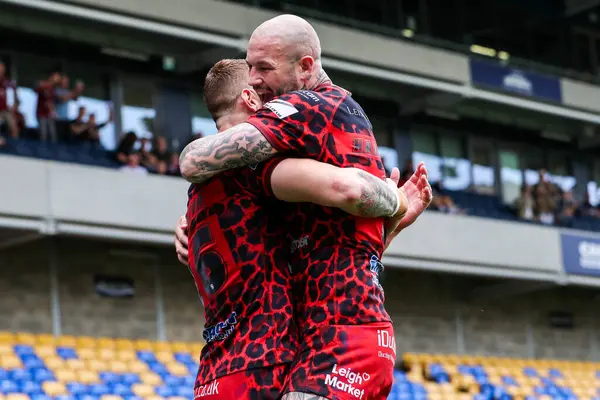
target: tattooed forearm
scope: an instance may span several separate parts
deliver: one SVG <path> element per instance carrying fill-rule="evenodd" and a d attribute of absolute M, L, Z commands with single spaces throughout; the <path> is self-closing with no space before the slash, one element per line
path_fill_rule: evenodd
<path fill-rule="evenodd" d="M 283 396 L 281 400 L 328 400 L 327 398 L 313 394 L 296 392 L 290 392 Z"/>
<path fill-rule="evenodd" d="M 398 196 L 384 181 L 362 170 L 357 172 L 362 182 L 360 199 L 358 201 L 357 208 L 361 216 L 366 217 L 379 217 L 384 216 L 388 217 L 392 215 L 398 206 Z"/>
<path fill-rule="evenodd" d="M 271 157 L 277 152 L 264 137 L 252 124 L 242 123 L 231 128 L 221 133 L 198 139 L 189 144 L 180 155 L 180 166 L 181 172 L 185 179 L 193 183 L 201 183 L 221 172 L 231 169 L 263 162 Z"/>

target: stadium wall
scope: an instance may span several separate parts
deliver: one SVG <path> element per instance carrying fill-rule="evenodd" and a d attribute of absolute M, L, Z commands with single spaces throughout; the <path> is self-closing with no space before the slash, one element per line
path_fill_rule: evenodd
<path fill-rule="evenodd" d="M 196 341 L 201 341 L 203 325 L 202 307 L 192 280 L 186 268 L 176 262 L 172 252 L 161 248 L 123 243 L 70 238 L 48 238 L 0 251 L 0 287 L 3 297 L 0 307 L 0 330 L 50 333 L 56 324 L 61 334 Z M 394 320 L 398 353 L 409 352 L 459 353 L 526 357 L 590 360 L 600 360 L 600 317 L 597 312 L 598 298 L 592 289 L 554 286 L 543 286 L 518 294 L 506 292 L 494 298 L 478 295 L 496 291 L 497 286 L 520 282 L 387 268 L 381 280 L 386 292 L 386 307 Z M 97 274 L 115 277 L 124 276 L 134 279 L 135 295 L 131 298 L 115 298 L 100 296 L 95 289 L 94 278 Z M 553 311 L 572 313 L 574 321 L 572 330 L 550 327 L 549 313 Z M 58 311 L 58 322 L 52 320 L 55 307 Z"/>

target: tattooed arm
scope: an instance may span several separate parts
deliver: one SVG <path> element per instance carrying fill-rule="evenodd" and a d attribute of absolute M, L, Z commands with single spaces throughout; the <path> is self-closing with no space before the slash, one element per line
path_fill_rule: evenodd
<path fill-rule="evenodd" d="M 362 170 L 354 168 L 342 168 L 310 159 L 296 159 L 290 158 L 282 161 L 274 168 L 270 178 L 271 187 L 275 196 L 281 200 L 291 202 L 310 202 L 324 206 L 339 208 L 353 215 L 364 217 L 401 217 L 407 210 L 408 203 L 405 196 L 399 196 L 399 191 L 395 184 L 390 184 Z"/>
<path fill-rule="evenodd" d="M 221 172 L 231 169 L 254 164 L 262 162 L 274 156 L 276 151 L 257 128 L 247 123 L 241 123 L 221 133 L 198 139 L 189 144 L 180 155 L 180 169 L 183 177 L 191 183 L 201 183 Z"/>

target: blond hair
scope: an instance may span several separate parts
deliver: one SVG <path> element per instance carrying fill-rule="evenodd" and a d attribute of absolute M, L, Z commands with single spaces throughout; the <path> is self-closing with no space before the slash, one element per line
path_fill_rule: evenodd
<path fill-rule="evenodd" d="M 215 121 L 232 110 L 236 103 L 238 97 L 243 89 L 249 87 L 248 83 L 249 77 L 248 73 L 249 69 L 245 60 L 237 59 L 225 59 L 218 62 L 211 68 L 206 77 L 204 85 L 204 100 L 210 113 Z"/>

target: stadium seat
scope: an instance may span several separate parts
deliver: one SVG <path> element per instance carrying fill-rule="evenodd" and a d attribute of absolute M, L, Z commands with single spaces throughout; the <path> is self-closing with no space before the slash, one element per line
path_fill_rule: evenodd
<path fill-rule="evenodd" d="M 66 386 L 62 383 L 58 382 L 45 382 L 41 385 L 45 393 L 50 396 L 54 397 L 67 394 Z"/>
<path fill-rule="evenodd" d="M 56 343 L 57 346 L 68 347 L 74 348 L 76 345 L 76 338 L 72 336 L 62 336 L 57 338 Z"/>
<path fill-rule="evenodd" d="M 137 396 L 144 398 L 146 398 L 154 394 L 154 386 L 147 384 L 134 384 L 132 387 L 132 392 Z"/>

